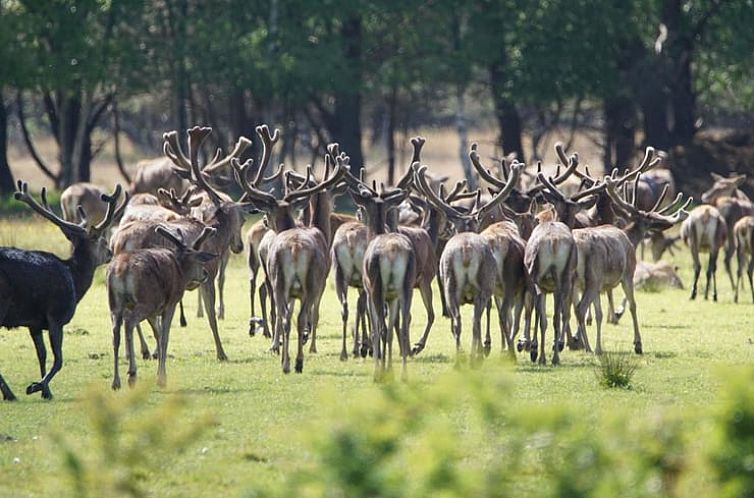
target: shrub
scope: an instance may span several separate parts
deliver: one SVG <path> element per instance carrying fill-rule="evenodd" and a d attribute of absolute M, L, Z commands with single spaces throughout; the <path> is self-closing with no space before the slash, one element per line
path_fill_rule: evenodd
<path fill-rule="evenodd" d="M 632 386 L 631 382 L 634 375 L 638 368 L 638 365 L 631 354 L 611 352 L 606 352 L 598 356 L 598 364 L 596 368 L 596 374 L 600 385 L 607 388 L 619 388 L 630 389 Z"/>

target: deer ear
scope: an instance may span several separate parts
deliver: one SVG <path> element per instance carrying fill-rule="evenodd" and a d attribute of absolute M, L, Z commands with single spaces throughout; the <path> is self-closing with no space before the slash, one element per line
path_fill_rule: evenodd
<path fill-rule="evenodd" d="M 747 177 L 744 173 L 743 175 L 738 175 L 734 180 L 736 185 L 739 186 L 740 186 L 746 181 Z"/>
<path fill-rule="evenodd" d="M 194 198 L 189 200 L 189 201 L 187 205 L 190 207 L 198 207 L 202 202 L 202 198 L 200 197 L 196 197 Z"/>
<path fill-rule="evenodd" d="M 720 181 L 726 179 L 723 176 L 714 172 L 710 172 L 710 174 L 711 178 L 715 181 Z"/>
<path fill-rule="evenodd" d="M 598 197 L 595 195 L 591 196 L 585 200 L 580 201 L 576 204 L 582 209 L 588 209 L 595 205 L 597 201 Z"/>

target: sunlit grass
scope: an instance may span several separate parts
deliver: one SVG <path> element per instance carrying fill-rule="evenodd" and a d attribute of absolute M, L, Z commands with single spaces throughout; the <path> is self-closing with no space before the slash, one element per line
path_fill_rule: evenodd
<path fill-rule="evenodd" d="M 202 421 L 209 412 L 215 420 L 195 445 L 174 454 L 145 474 L 152 496 L 239 496 L 258 482 L 273 486 L 308 458 L 302 432 L 329 430 L 321 415 L 332 408 L 321 400 L 325 392 L 345 407 L 363 402 L 378 389 L 371 381 L 371 359 L 340 361 L 340 308 L 330 281 L 323 299 L 316 356 L 307 353 L 303 375 L 282 375 L 278 357 L 267 353 L 268 341 L 260 336 L 248 337 L 248 278 L 242 254 L 232 259 L 226 289 L 226 318 L 219 327 L 230 362 L 219 364 L 206 321 L 195 318 L 196 293 L 186 295 L 189 324 L 185 329 L 175 326 L 171 335 L 167 389 L 155 387 L 156 362 L 139 360 L 139 383 L 151 389 L 146 404 L 155 406 L 178 393 L 190 406 L 167 425 L 181 428 Z M 594 374 L 595 357 L 584 353 L 565 351 L 557 368 L 549 365 L 552 334 L 547 335 L 548 366 L 532 365 L 522 353 L 513 369 L 513 387 L 505 395 L 512 406 L 531 403 L 575 406 L 588 418 L 597 419 L 610 412 L 641 413 L 660 407 L 672 407 L 695 412 L 706 408 L 717 399 L 720 365 L 750 364 L 754 358 L 754 308 L 749 304 L 732 304 L 732 291 L 720 263 L 718 277 L 720 302 L 688 301 L 688 290 L 668 290 L 657 293 L 638 293 L 639 318 L 645 354 L 634 359 L 637 366 L 630 390 L 601 388 Z M 69 483 L 61 477 L 61 456 L 50 436 L 63 433 L 69 441 L 89 438 L 86 411 L 93 408 L 82 400 L 90 388 L 115 398 L 125 393 L 109 393 L 112 376 L 111 330 L 102 268 L 66 331 L 64 367 L 52 383 L 55 400 L 49 403 L 24 394 L 25 386 L 39 375 L 33 344 L 25 330 L 0 330 L 0 370 L 20 398 L 19 403 L 0 403 L 0 496 L 59 496 Z M 439 296 L 435 295 L 435 307 L 438 317 L 424 353 L 409 362 L 409 382 L 422 390 L 434 384 L 439 376 L 454 369 L 455 352 L 448 321 L 439 315 Z M 68 244 L 55 228 L 44 222 L 25 220 L 0 222 L 0 243 L 39 248 L 66 255 Z M 603 350 L 630 353 L 633 340 L 630 316 L 626 314 L 618 326 L 604 325 Z M 422 304 L 415 298 L 411 334 L 416 340 L 426 322 Z M 507 362 L 500 352 L 499 333 L 493 329 L 493 351 L 481 369 Z M 684 251 L 675 258 L 685 285 L 690 286 L 690 256 Z M 467 352 L 471 342 L 470 309 L 465 310 L 462 342 Z M 355 309 L 355 294 L 350 295 L 351 310 Z"/>

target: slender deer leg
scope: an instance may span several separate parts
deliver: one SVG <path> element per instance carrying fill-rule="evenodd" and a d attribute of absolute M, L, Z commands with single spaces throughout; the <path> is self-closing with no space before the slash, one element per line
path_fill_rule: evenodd
<path fill-rule="evenodd" d="M 595 353 L 599 355 L 602 354 L 601 338 L 602 318 L 603 318 L 601 305 L 601 301 L 599 293 L 595 297 L 594 304 L 596 327 L 596 344 Z"/>
<path fill-rule="evenodd" d="M 733 255 L 735 251 L 734 238 L 733 234 L 731 232 L 731 236 L 727 237 L 726 243 L 724 247 L 724 264 L 727 275 L 728 274 L 731 285 L 731 288 L 735 288 L 733 276 L 731 268 L 731 262 Z M 732 227 L 730 229 L 732 232 Z"/>
<path fill-rule="evenodd" d="M 754 255 L 751 255 L 747 269 L 747 273 L 751 291 L 752 293 L 752 301 L 754 304 L 754 282 L 752 277 L 754 272 Z"/>
<path fill-rule="evenodd" d="M 745 253 L 743 247 L 738 247 L 736 252 L 737 260 L 737 267 L 736 280 L 734 288 L 734 302 L 738 304 L 739 293 L 739 289 L 743 275 L 743 270 L 745 262 Z"/>
<path fill-rule="evenodd" d="M 342 335 L 342 345 L 340 357 L 341 361 L 346 361 L 348 359 L 347 346 L 346 347 L 347 339 L 348 305 L 348 289 L 342 269 L 339 264 L 335 263 L 335 282 L 336 294 L 341 305 Z"/>
<path fill-rule="evenodd" d="M 633 276 L 626 276 L 622 282 L 622 287 L 628 301 L 629 309 L 631 313 L 634 332 L 634 345 L 636 354 L 642 354 L 643 350 L 637 314 L 637 310 L 634 293 L 633 282 Z"/>
<path fill-rule="evenodd" d="M 46 366 L 46 358 L 47 354 L 46 349 L 44 342 L 43 330 L 36 328 L 34 329 L 29 329 L 30 334 L 34 344 L 37 356 L 40 369 L 40 377 L 43 377 L 47 371 Z"/>
<path fill-rule="evenodd" d="M 693 261 L 694 277 L 690 299 L 693 300 L 697 297 L 697 289 L 698 281 L 701 270 L 701 264 L 699 258 L 699 251 L 694 237 L 692 237 L 691 249 L 691 253 Z"/>
<path fill-rule="evenodd" d="M 172 305 L 167 307 L 164 311 L 160 320 L 160 335 L 159 348 L 158 369 L 157 384 L 161 387 L 165 387 L 166 383 L 166 366 L 170 329 L 176 306 Z"/>
<path fill-rule="evenodd" d="M 146 341 L 140 324 L 137 324 L 136 327 L 137 334 L 140 342 L 140 351 L 143 359 L 148 360 L 152 358 L 151 352 L 150 352 L 148 344 Z"/>
<path fill-rule="evenodd" d="M 486 329 L 485 340 L 483 345 L 483 349 L 486 355 L 488 355 L 491 348 L 491 317 L 492 303 L 492 299 L 490 299 L 485 307 L 486 321 Z M 500 318 L 498 315 L 498 321 Z"/>
<path fill-rule="evenodd" d="M 62 326 L 51 322 L 49 330 L 49 339 L 54 358 L 51 369 L 47 372 L 39 382 L 32 383 L 28 386 L 26 392 L 28 396 L 33 393 L 41 390 L 43 399 L 52 399 L 52 394 L 49 388 L 49 384 L 52 379 L 62 367 L 63 361 L 62 347 L 63 333 Z"/>
<path fill-rule="evenodd" d="M 123 321 L 122 316 L 113 314 L 111 318 L 112 320 L 112 332 L 113 336 L 112 343 L 113 347 L 114 375 L 113 381 L 111 386 L 113 390 L 118 390 L 121 386 L 121 382 L 119 372 L 119 351 L 121 335 L 121 328 Z"/>
<path fill-rule="evenodd" d="M 717 302 L 718 298 L 716 280 L 716 268 L 718 253 L 717 249 L 710 252 L 710 258 L 708 270 L 708 283 L 709 281 L 709 274 L 711 273 L 712 282 L 713 290 L 713 301 Z M 705 300 L 706 298 L 706 290 L 705 292 Z"/>
<path fill-rule="evenodd" d="M 297 319 L 297 355 L 295 363 L 295 373 L 303 373 L 304 357 L 304 339 L 307 328 L 313 326 L 308 322 L 311 315 L 311 308 L 312 304 L 306 297 L 305 299 L 301 301 L 299 313 Z"/>
<path fill-rule="evenodd" d="M 2 376 L 0 374 L 0 392 L 2 393 L 4 401 L 15 401 L 16 397 Z"/>
<path fill-rule="evenodd" d="M 180 318 L 179 323 L 181 327 L 185 327 L 187 326 L 187 322 L 185 314 L 185 312 L 182 300 L 179 302 Z M 199 309 L 201 309 L 201 302 L 199 302 Z"/>
<path fill-rule="evenodd" d="M 210 278 L 200 286 L 200 294 L 202 295 L 205 309 L 212 333 L 216 348 L 217 358 L 220 361 L 227 361 L 227 356 L 223 348 L 221 340 L 219 335 L 217 322 L 215 314 L 215 296 L 214 279 Z"/>
<path fill-rule="evenodd" d="M 423 282 L 419 289 L 420 293 L 427 315 L 427 322 L 423 334 L 418 342 L 414 345 L 413 349 L 410 354 L 415 355 L 421 352 L 425 348 L 435 317 L 433 306 L 433 298 L 431 285 L 431 281 L 429 282 Z"/>
<path fill-rule="evenodd" d="M 220 320 L 224 320 L 225 316 L 224 311 L 224 297 L 225 275 L 230 256 L 230 252 L 226 250 L 221 259 L 219 267 L 217 286 L 218 297 L 217 318 Z"/>
<path fill-rule="evenodd" d="M 200 291 L 197 294 L 197 312 L 196 314 L 197 318 L 203 318 L 204 316 L 204 312 L 203 297 Z"/>
<path fill-rule="evenodd" d="M 542 293 L 538 298 L 537 313 L 540 329 L 539 357 L 537 361 L 537 343 L 532 342 L 531 347 L 531 355 L 532 361 L 536 361 L 542 365 L 546 365 L 545 348 L 545 338 L 547 325 L 546 306 L 546 294 Z"/>
<path fill-rule="evenodd" d="M 134 387 L 137 377 L 137 365 L 135 357 L 133 332 L 134 327 L 127 323 L 125 330 L 126 352 L 128 360 L 128 383 L 130 387 Z"/>

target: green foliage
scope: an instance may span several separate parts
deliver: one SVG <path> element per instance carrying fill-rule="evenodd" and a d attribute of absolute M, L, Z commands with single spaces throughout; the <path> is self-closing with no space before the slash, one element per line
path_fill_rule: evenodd
<path fill-rule="evenodd" d="M 598 363 L 595 369 L 595 374 L 601 386 L 608 388 L 619 388 L 630 389 L 632 386 L 631 382 L 635 373 L 638 368 L 637 362 L 630 354 L 617 352 L 603 352 L 598 358 Z"/>
<path fill-rule="evenodd" d="M 718 408 L 715 438 L 710 454 L 714 469 L 720 482 L 720 497 L 754 497 L 754 368 L 730 370 L 726 376 L 728 380 L 726 387 L 721 394 L 722 402 Z"/>
<path fill-rule="evenodd" d="M 89 418 L 89 437 L 83 441 L 75 441 L 63 434 L 55 433 L 52 438 L 61 456 L 63 471 L 69 478 L 72 495 L 80 498 L 105 496 L 120 497 L 143 497 L 149 495 L 148 472 L 160 472 L 173 455 L 182 453 L 193 445 L 212 422 L 212 418 L 208 416 L 186 423 L 187 406 L 185 400 L 178 396 L 172 396 L 155 406 L 150 406 L 149 389 L 141 387 L 122 393 L 110 393 L 94 388 L 85 396 L 83 407 Z"/>

